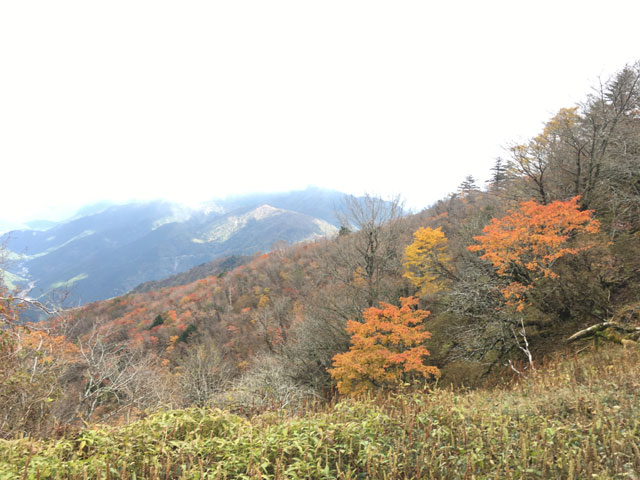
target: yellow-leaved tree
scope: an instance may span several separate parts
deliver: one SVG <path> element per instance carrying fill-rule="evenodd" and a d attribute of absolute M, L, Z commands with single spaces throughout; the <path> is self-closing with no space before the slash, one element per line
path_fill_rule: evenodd
<path fill-rule="evenodd" d="M 413 297 L 401 298 L 401 308 L 381 301 L 380 308 L 370 307 L 363 312 L 364 322 L 348 321 L 347 331 L 351 336 L 351 345 L 349 351 L 333 356 L 333 368 L 328 371 L 337 382 L 338 389 L 342 394 L 357 395 L 377 387 L 391 387 L 415 377 L 427 378 L 431 376 L 438 377 L 440 373 L 437 367 L 424 365 L 423 359 L 430 354 L 423 344 L 432 335 L 424 328 L 423 321 L 430 312 L 416 308 L 418 300 Z"/>
<path fill-rule="evenodd" d="M 448 240 L 440 227 L 433 229 L 429 227 L 421 227 L 413 235 L 415 240 L 405 249 L 405 259 L 404 263 L 405 271 L 404 275 L 413 285 L 419 289 L 419 294 L 424 295 L 440 291 L 444 287 L 447 277 L 451 276 L 450 269 L 450 258 L 447 252 Z"/>

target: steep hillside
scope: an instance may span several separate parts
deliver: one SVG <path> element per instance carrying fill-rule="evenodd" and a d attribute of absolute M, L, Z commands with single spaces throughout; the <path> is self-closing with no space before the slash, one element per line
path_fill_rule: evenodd
<path fill-rule="evenodd" d="M 188 284 L 207 277 L 222 275 L 246 263 L 252 259 L 248 256 L 233 255 L 231 256 L 219 258 L 192 268 L 185 272 L 165 278 L 166 279 L 145 282 L 132 289 L 129 293 L 141 293 Z"/>
<path fill-rule="evenodd" d="M 259 429 L 232 430 L 253 416 L 267 410 L 300 412 L 311 402 L 374 395 L 379 403 L 344 402 L 324 420 L 318 436 L 300 423 L 306 440 L 326 436 L 325 457 L 337 441 L 349 445 L 351 474 L 407 472 L 416 479 L 425 472 L 416 465 L 437 466 L 434 477 L 486 474 L 488 478 L 610 477 L 637 469 L 637 352 L 640 345 L 640 163 L 640 63 L 602 87 L 607 94 L 574 108 L 561 110 L 529 143 L 514 147 L 508 168 L 498 160 L 486 189 L 479 189 L 468 176 L 457 191 L 417 215 L 405 215 L 399 203 L 369 196 L 345 199 L 340 233 L 322 237 L 328 227 L 322 220 L 265 203 L 223 212 L 212 207 L 180 222 L 165 223 L 121 248 L 135 265 L 172 267 L 178 246 L 188 242 L 190 252 L 228 253 L 231 242 L 248 249 L 244 233 L 260 242 L 280 231 L 316 240 L 290 246 L 283 242 L 223 275 L 215 273 L 182 285 L 179 277 L 158 289 L 131 293 L 66 312 L 45 325 L 24 325 L 18 320 L 25 302 L 0 287 L 0 378 L 0 436 L 8 439 L 26 433 L 37 437 L 95 422 L 126 423 L 162 408 L 215 407 L 229 411 L 212 416 L 199 410 L 157 415 L 161 435 L 180 421 L 174 415 L 230 427 L 234 439 L 243 435 L 250 450 Z M 310 475 L 327 469 L 320 456 L 301 467 L 297 437 L 286 461 Z M 170 446 L 176 461 L 192 463 L 194 438 L 181 436 Z M 251 450 L 270 457 L 263 467 L 273 477 L 287 454 L 278 439 L 273 450 Z M 106 461 L 101 451 L 92 456 L 87 442 L 73 446 L 70 460 Z M 61 251 L 92 236 L 84 226 L 68 234 Z M 233 458 L 256 458 L 238 454 L 233 443 L 219 453 L 219 472 Z M 463 396 L 435 386 L 483 387 Z M 515 377 L 526 387 L 521 396 L 504 388 Z M 623 347 L 612 356 L 599 354 L 605 343 Z M 126 433 L 123 447 L 134 463 L 136 451 Z M 371 437 L 357 437 L 366 425 L 377 425 Z M 351 405 L 358 405 L 355 417 L 341 423 Z M 124 260 L 106 256 L 109 267 L 123 265 Z M 570 358 L 565 367 L 553 370 L 559 358 Z M 338 441 L 336 423 L 349 431 Z M 584 353 L 591 351 L 586 364 L 576 367 Z M 269 428 L 258 443 L 273 440 Z M 581 145 L 580 155 L 569 156 L 576 145 Z M 240 471 L 257 467 L 251 459 Z M 424 439 L 419 451 L 412 450 L 418 439 Z M 348 450 L 336 447 L 338 460 Z M 568 169 L 568 157 L 580 168 Z M 593 127 L 606 120 L 607 130 Z M 287 424 L 281 433 L 289 440 Z"/>

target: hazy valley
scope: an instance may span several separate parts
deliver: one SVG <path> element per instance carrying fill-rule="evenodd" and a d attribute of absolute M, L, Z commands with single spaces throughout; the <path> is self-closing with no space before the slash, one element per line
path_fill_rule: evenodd
<path fill-rule="evenodd" d="M 303 191 L 280 194 L 243 196 L 191 208 L 162 201 L 123 205 L 100 205 L 82 210 L 72 219 L 53 225 L 43 222 L 36 224 L 41 228 L 7 232 L 0 240 L 7 248 L 9 260 L 8 267 L 12 284 L 28 290 L 28 295 L 43 301 L 64 296 L 67 307 L 121 295 L 142 283 L 167 277 L 220 257 L 235 255 L 252 255 L 256 252 L 268 252 L 279 242 L 290 244 L 317 239 L 337 232 L 335 209 L 343 198 L 342 193 L 311 188 Z"/>

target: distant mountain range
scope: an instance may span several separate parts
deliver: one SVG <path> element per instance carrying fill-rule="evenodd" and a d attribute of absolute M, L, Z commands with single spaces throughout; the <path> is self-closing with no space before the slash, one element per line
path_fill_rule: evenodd
<path fill-rule="evenodd" d="M 46 298 L 55 291 L 66 291 L 68 305 L 76 305 L 121 295 L 144 282 L 156 281 L 180 273 L 217 258 L 235 255 L 251 255 L 258 251 L 268 252 L 276 242 L 294 243 L 311 240 L 336 233 L 338 225 L 334 212 L 343 200 L 343 193 L 315 188 L 286 193 L 245 195 L 203 204 L 197 208 L 189 208 L 163 201 L 117 205 L 103 204 L 84 208 L 70 220 L 49 226 L 38 222 L 37 228 L 12 231 L 0 237 L 0 242 L 8 247 L 10 261 L 8 277 L 12 283 L 28 290 L 31 298 Z"/>

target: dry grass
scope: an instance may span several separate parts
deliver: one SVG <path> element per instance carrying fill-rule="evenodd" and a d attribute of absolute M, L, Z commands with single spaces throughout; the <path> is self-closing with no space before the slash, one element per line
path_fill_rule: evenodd
<path fill-rule="evenodd" d="M 375 479 L 596 478 L 639 478 L 640 464 L 640 352 L 615 347 L 556 362 L 508 388 L 464 392 L 442 389 L 400 392 L 357 401 L 345 400 L 335 405 L 310 407 L 304 416 L 276 412 L 266 413 L 249 420 L 215 409 L 192 409 L 156 413 L 141 421 L 122 427 L 94 427 L 57 440 L 37 441 L 18 439 L 0 443 L 0 479 L 43 478 L 150 478 L 240 478 Z"/>

